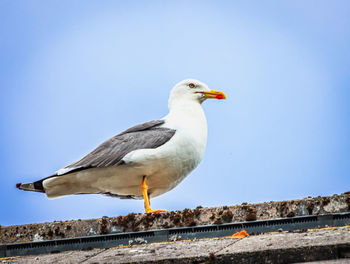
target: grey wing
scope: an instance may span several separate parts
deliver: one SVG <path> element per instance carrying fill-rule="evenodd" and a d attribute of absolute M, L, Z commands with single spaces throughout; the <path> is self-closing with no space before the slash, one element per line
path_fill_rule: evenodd
<path fill-rule="evenodd" d="M 59 176 L 65 174 L 75 171 L 95 167 L 104 167 L 113 166 L 121 164 L 123 157 L 130 152 L 139 149 L 149 149 L 156 148 L 162 145 L 172 138 L 176 131 L 172 129 L 162 127 L 158 127 L 166 121 L 162 120 L 156 120 L 137 125 L 128 129 L 104 142 L 94 150 L 78 161 L 71 164 L 58 172 Z"/>

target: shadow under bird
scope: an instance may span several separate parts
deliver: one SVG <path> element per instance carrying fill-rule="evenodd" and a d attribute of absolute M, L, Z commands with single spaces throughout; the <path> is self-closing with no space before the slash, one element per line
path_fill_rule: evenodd
<path fill-rule="evenodd" d="M 79 160 L 59 170 L 53 175 L 31 183 L 17 184 L 16 187 L 22 190 L 41 192 L 46 194 L 48 198 L 54 198 L 66 195 L 77 194 L 103 194 L 125 199 L 144 199 L 146 213 L 158 213 L 166 210 L 151 210 L 150 205 L 150 198 L 155 197 L 172 189 L 176 186 L 198 165 L 202 158 L 205 150 L 207 139 L 207 124 L 205 115 L 201 105 L 206 99 L 226 99 L 225 93 L 209 89 L 204 83 L 193 79 L 186 79 L 175 85 L 170 94 L 169 101 L 169 113 L 164 118 L 137 125 L 128 129 L 104 142 L 91 152 Z"/>

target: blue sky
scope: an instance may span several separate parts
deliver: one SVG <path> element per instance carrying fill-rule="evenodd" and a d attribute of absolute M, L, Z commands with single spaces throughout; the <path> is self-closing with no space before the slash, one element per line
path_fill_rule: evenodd
<path fill-rule="evenodd" d="M 0 194 L 0 225 L 6 225 L 123 215 L 131 212 L 142 213 L 144 209 L 142 200 L 122 200 L 96 195 L 69 196 L 49 201 L 44 194 L 18 191 L 14 186 L 18 182 L 28 182 L 45 177 L 85 155 L 104 140 L 137 123 L 160 118 L 166 115 L 168 95 L 174 84 L 186 78 L 195 78 L 207 83 L 210 88 L 227 93 L 227 101 L 206 101 L 203 105 L 207 116 L 209 128 L 207 149 L 201 164 L 175 189 L 152 200 L 152 208 L 179 210 L 200 205 L 204 207 L 300 198 L 311 196 L 338 194 L 350 190 L 350 122 L 349 86 L 350 52 L 350 3 L 346 1 L 105 1 L 33 1 L 0 0 L 0 158 L 2 190 Z"/>

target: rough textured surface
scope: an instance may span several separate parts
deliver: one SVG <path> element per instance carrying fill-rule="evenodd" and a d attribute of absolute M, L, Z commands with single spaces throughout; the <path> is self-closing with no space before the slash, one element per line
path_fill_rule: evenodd
<path fill-rule="evenodd" d="M 111 217 L 103 217 L 98 219 L 65 221 L 48 223 L 0 227 L 0 244 L 10 243 L 46 240 L 103 234 L 119 232 L 136 231 L 166 228 L 188 226 L 215 224 L 234 222 L 259 220 L 276 218 L 329 213 L 350 211 L 350 192 L 342 194 L 326 197 L 306 198 L 299 200 L 293 200 L 278 202 L 268 202 L 256 204 L 251 204 L 243 203 L 239 205 L 210 208 L 203 208 L 199 206 L 195 209 L 186 209 L 182 211 L 174 211 L 158 214 L 137 214 L 131 213 L 125 216 Z"/>
<path fill-rule="evenodd" d="M 0 259 L 0 263 L 35 263 L 149 263 L 155 262 L 160 263 L 240 263 L 244 264 L 249 263 L 286 263 L 307 262 L 334 259 L 343 259 L 338 263 L 349 263 L 350 259 L 345 259 L 350 257 L 350 226 L 345 227 L 329 228 L 296 232 L 280 232 L 246 237 L 242 239 L 222 238 L 149 244 L 100 250 L 80 251 L 34 256 L 30 256 Z"/>
<path fill-rule="evenodd" d="M 348 264 L 350 263 L 350 259 L 345 258 L 347 259 L 343 259 L 327 260 L 320 261 L 306 262 L 302 262 L 305 264 Z"/>

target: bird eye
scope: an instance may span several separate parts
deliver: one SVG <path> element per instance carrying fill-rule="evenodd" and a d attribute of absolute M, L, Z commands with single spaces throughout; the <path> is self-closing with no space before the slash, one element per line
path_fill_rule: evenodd
<path fill-rule="evenodd" d="M 193 83 L 189 83 L 189 85 L 187 85 L 191 88 L 194 88 L 195 86 L 195 84 Z"/>

